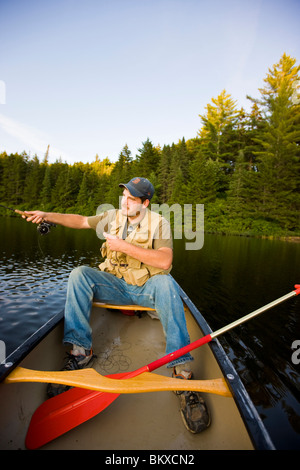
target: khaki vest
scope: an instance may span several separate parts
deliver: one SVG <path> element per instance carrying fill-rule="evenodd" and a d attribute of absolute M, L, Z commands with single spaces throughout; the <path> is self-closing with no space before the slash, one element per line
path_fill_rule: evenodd
<path fill-rule="evenodd" d="M 159 274 L 167 274 L 171 271 L 171 267 L 167 270 L 165 270 L 148 265 L 132 257 L 121 252 L 111 251 L 106 242 L 101 246 L 101 253 L 103 257 L 106 257 L 105 261 L 99 265 L 100 270 L 108 272 L 119 278 L 123 278 L 129 284 L 141 286 L 152 276 Z M 124 240 L 130 243 L 148 249 L 152 249 L 152 245 L 155 232 L 158 227 L 161 220 L 161 216 L 154 212 L 147 210 L 145 215 L 141 222 L 135 228 Z M 122 215 L 121 209 L 116 212 L 116 219 L 111 223 L 110 234 L 121 238 L 127 222 L 127 217 Z"/>

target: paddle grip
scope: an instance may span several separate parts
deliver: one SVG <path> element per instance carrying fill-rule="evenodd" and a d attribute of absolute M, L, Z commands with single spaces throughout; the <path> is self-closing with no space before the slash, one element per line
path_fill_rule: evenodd
<path fill-rule="evenodd" d="M 177 359 L 187 353 L 211 341 L 212 339 L 211 335 L 209 334 L 179 349 L 174 352 L 167 355 L 149 364 L 148 365 L 147 367 L 150 372 L 164 365 Z"/>

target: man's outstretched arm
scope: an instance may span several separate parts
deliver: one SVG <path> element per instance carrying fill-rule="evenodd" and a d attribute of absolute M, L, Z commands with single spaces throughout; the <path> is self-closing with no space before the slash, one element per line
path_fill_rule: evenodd
<path fill-rule="evenodd" d="M 46 212 L 36 210 L 38 211 L 23 211 L 27 214 L 22 216 L 28 220 L 26 221 L 38 224 L 44 221 L 59 225 L 76 229 L 86 229 L 91 228 L 87 220 L 87 216 L 83 216 L 78 214 L 64 214 L 52 212 Z"/>

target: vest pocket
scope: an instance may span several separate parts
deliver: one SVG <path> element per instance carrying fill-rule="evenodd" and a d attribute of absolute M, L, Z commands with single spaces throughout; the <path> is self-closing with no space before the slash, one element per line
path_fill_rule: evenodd
<path fill-rule="evenodd" d="M 107 247 L 106 242 L 104 242 L 101 247 L 100 250 L 101 255 L 104 259 L 107 255 Z"/>
<path fill-rule="evenodd" d="M 137 269 L 128 268 L 123 274 L 124 280 L 129 284 L 134 285 L 141 286 L 148 280 L 150 276 L 149 272 L 147 268 L 143 268 L 136 270 Z"/>
<path fill-rule="evenodd" d="M 127 255 L 127 259 L 128 267 L 134 269 L 140 269 L 142 264 L 141 261 L 138 260 L 132 257 L 128 256 Z"/>

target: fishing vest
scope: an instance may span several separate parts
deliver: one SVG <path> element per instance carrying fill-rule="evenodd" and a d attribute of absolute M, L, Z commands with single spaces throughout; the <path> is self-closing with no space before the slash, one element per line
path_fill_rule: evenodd
<path fill-rule="evenodd" d="M 105 241 L 101 248 L 101 253 L 102 257 L 106 258 L 104 262 L 99 265 L 100 270 L 108 272 L 119 278 L 123 278 L 128 284 L 141 286 L 152 276 L 159 274 L 167 274 L 171 271 L 171 267 L 167 270 L 165 270 L 148 265 L 124 253 L 110 250 L 108 245 Z M 134 245 L 142 247 L 146 249 L 152 249 L 153 243 L 154 235 L 159 226 L 162 216 L 147 209 L 145 216 L 141 221 L 125 239 L 125 241 Z M 127 222 L 127 216 L 123 215 L 121 210 L 117 210 L 115 220 L 111 223 L 110 234 L 122 239 Z"/>

